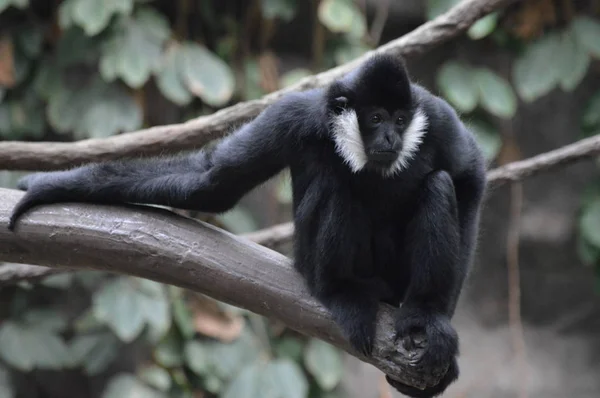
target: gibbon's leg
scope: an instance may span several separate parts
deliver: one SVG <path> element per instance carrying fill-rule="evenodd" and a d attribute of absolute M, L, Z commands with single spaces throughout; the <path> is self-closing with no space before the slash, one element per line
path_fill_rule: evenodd
<path fill-rule="evenodd" d="M 362 276 L 357 273 L 369 274 L 372 270 L 373 257 L 371 253 L 371 236 L 368 218 L 361 211 L 360 206 L 354 205 L 352 199 L 341 184 L 331 181 L 322 181 L 336 194 L 328 196 L 310 216 L 306 215 L 298 224 L 299 244 L 303 245 L 296 259 L 302 262 L 301 266 L 309 270 L 308 280 L 311 291 L 330 312 L 333 320 L 354 349 L 365 356 L 371 355 L 375 335 L 377 314 L 380 302 L 385 298 L 389 298 L 393 293 L 385 281 L 375 275 L 367 277 Z M 317 226 L 313 231 L 307 228 L 308 223 Z M 303 237 L 309 238 L 304 242 Z"/>
<path fill-rule="evenodd" d="M 407 246 L 409 254 L 411 280 L 406 296 L 396 316 L 396 329 L 398 336 L 404 343 L 415 344 L 413 337 L 418 333 L 424 333 L 427 343 L 427 348 L 418 363 L 426 369 L 437 369 L 449 365 L 450 367 L 444 378 L 437 386 L 424 390 L 415 389 L 392 380 L 389 382 L 403 393 L 415 397 L 431 397 L 441 392 L 458 377 L 458 368 L 455 357 L 458 353 L 458 335 L 450 323 L 450 313 L 455 302 L 464 278 L 466 264 L 460 263 L 460 232 L 457 203 L 452 178 L 444 170 L 431 173 L 426 179 L 419 198 L 419 206 L 408 227 L 408 237 Z"/>
<path fill-rule="evenodd" d="M 19 182 L 19 188 L 28 191 L 15 208 L 8 227 L 12 230 L 20 216 L 35 206 L 60 202 L 86 202 L 108 204 L 131 203 L 164 205 L 177 208 L 210 212 L 220 212 L 228 210 L 248 191 L 277 173 L 286 166 L 287 156 L 285 149 L 287 144 L 284 134 L 285 125 L 282 121 L 273 123 L 272 117 L 268 114 L 254 120 L 220 142 L 211 150 L 178 157 L 115 161 L 89 165 L 65 171 L 38 173 L 27 176 Z"/>

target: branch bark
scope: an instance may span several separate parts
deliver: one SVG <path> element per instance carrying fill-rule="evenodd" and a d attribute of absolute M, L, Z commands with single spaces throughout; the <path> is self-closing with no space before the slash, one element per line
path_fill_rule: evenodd
<path fill-rule="evenodd" d="M 469 28 L 475 21 L 489 13 L 520 0 L 464 0 L 446 13 L 426 23 L 409 33 L 374 50 L 351 62 L 316 75 L 304 79 L 294 86 L 275 92 L 260 99 L 241 103 L 221 110 L 209 116 L 200 117 L 184 123 L 150 128 L 103 139 L 91 139 L 70 143 L 58 143 L 0 142 L 0 169 L 9 170 L 48 170 L 65 168 L 93 162 L 143 155 L 154 155 L 176 152 L 198 148 L 230 131 L 232 126 L 238 125 L 251 119 L 257 115 L 266 107 L 279 99 L 287 92 L 325 86 L 354 68 L 368 57 L 376 53 L 387 53 L 408 57 L 423 53 L 459 35 Z"/>
<path fill-rule="evenodd" d="M 299 275 L 297 275 L 286 257 L 261 246 L 203 223 L 181 217 L 161 209 L 138 206 L 116 207 L 82 205 L 78 204 L 43 206 L 22 219 L 15 234 L 7 230 L 9 214 L 23 193 L 14 190 L 0 189 L 0 260 L 5 261 L 75 269 L 94 269 L 136 276 L 178 286 L 205 294 L 227 303 L 245 308 L 261 315 L 277 318 L 295 330 L 327 341 L 372 364 L 384 372 L 408 384 L 420 387 L 437 383 L 437 377 L 418 373 L 410 364 L 410 352 L 405 351 L 401 345 L 396 346 L 393 323 L 393 310 L 388 306 L 382 306 L 379 315 L 374 357 L 363 358 L 350 348 L 331 319 L 327 310 L 311 297 Z"/>

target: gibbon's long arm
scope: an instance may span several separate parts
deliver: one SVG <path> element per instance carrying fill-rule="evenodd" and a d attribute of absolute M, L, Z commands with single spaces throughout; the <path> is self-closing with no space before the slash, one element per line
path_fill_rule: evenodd
<path fill-rule="evenodd" d="M 131 203 L 165 205 L 177 208 L 207 212 L 221 212 L 233 207 L 244 194 L 286 167 L 294 133 L 298 126 L 297 119 L 307 121 L 306 108 L 302 108 L 303 95 L 290 95 L 268 108 L 255 119 L 221 141 L 212 150 L 205 150 L 179 157 L 124 160 L 89 165 L 65 171 L 37 173 L 24 177 L 17 187 L 28 192 L 15 208 L 8 227 L 13 230 L 20 216 L 35 206 L 60 202 L 86 202 L 108 204 Z"/>
<path fill-rule="evenodd" d="M 419 344 L 411 335 L 412 330 L 420 330 L 425 333 L 427 344 L 427 352 L 418 360 L 420 365 L 427 369 L 440 369 L 445 365 L 450 367 L 438 385 L 421 390 L 387 379 L 391 384 L 403 394 L 415 397 L 431 397 L 440 393 L 458 377 L 459 370 L 456 359 L 458 352 L 458 335 L 451 325 L 448 310 L 448 303 L 454 301 L 454 297 L 458 292 L 456 287 L 461 285 L 466 265 L 459 263 L 460 255 L 460 230 L 458 216 L 458 207 L 452 177 L 445 171 L 434 171 L 427 176 L 419 196 L 419 206 L 407 230 L 410 251 L 409 262 L 411 269 L 411 282 L 404 301 L 395 317 L 396 331 L 399 336 L 409 336 L 409 344 Z"/>

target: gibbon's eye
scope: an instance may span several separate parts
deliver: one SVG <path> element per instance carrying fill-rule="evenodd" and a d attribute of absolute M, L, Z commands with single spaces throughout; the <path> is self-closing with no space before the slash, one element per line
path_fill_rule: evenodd
<path fill-rule="evenodd" d="M 403 125 L 405 121 L 404 117 L 402 116 L 401 116 L 397 118 L 396 123 L 399 125 Z"/>
<path fill-rule="evenodd" d="M 371 116 L 370 121 L 375 124 L 377 124 L 381 123 L 382 119 L 382 117 L 378 114 L 376 114 Z"/>

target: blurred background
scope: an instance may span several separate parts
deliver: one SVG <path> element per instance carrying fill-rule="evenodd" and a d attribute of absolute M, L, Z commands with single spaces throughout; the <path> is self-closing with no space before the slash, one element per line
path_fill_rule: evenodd
<path fill-rule="evenodd" d="M 151 126 L 178 123 L 286 87 L 301 78 L 344 63 L 415 28 L 455 5 L 455 0 L 0 0 L 0 140 L 69 141 L 106 137 Z M 0 398 L 160 397 L 283 398 L 324 397 L 398 398 L 385 383 L 382 373 L 325 343 L 299 335 L 279 323 L 184 290 L 134 278 L 84 271 L 0 283 Z M 490 190 L 484 211 L 478 257 L 454 321 L 461 338 L 461 378 L 443 397 L 493 397 L 588 398 L 600 396 L 600 185 L 597 161 L 588 160 L 512 185 Z M 524 0 L 480 20 L 466 34 L 407 61 L 413 79 L 449 101 L 476 133 L 491 168 L 552 150 L 600 131 L 600 0 Z M 288 176 L 284 173 L 248 195 L 235 209 L 217 218 L 184 212 L 236 233 L 248 233 L 290 220 L 291 197 Z M 0 187 L 13 187 L 21 172 L 0 171 Z M 270 243 L 273 248 L 289 256 L 289 238 Z M 2 264 L 0 274 L 11 271 L 15 264 Z"/>

